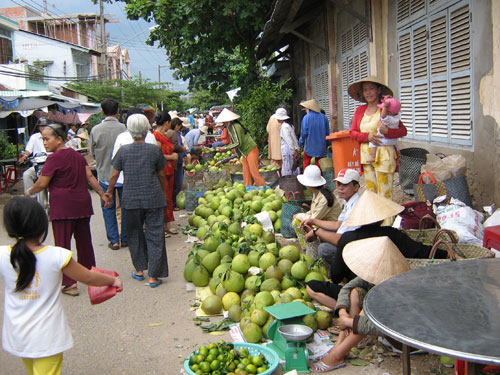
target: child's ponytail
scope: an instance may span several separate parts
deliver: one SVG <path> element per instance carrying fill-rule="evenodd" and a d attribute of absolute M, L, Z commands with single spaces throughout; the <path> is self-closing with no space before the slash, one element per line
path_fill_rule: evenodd
<path fill-rule="evenodd" d="M 36 257 L 30 249 L 26 244 L 24 238 L 20 237 L 12 248 L 10 257 L 10 261 L 12 265 L 18 272 L 18 278 L 16 282 L 16 286 L 15 290 L 16 292 L 24 290 L 31 282 L 35 274 L 36 266 Z"/>
<path fill-rule="evenodd" d="M 16 196 L 7 203 L 4 209 L 4 225 L 9 236 L 17 240 L 11 251 L 10 261 L 13 267 L 18 273 L 18 277 L 15 290 L 17 292 L 25 289 L 31 282 L 35 274 L 36 266 L 36 258 L 33 252 L 26 244 L 26 240 L 30 240 L 39 243 L 44 241 L 46 237 L 48 229 L 48 219 L 43 207 L 31 198 L 20 196 Z"/>

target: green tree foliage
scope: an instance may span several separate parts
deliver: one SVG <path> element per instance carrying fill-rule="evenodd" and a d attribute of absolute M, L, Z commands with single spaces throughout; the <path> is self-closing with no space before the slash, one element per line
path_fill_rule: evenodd
<path fill-rule="evenodd" d="M 267 77 L 260 80 L 259 84 L 252 89 L 245 95 L 241 97 L 237 96 L 238 101 L 236 107 L 236 111 L 241 117 L 241 122 L 251 133 L 255 141 L 259 144 L 267 144 L 267 136 L 266 126 L 270 116 L 275 113 L 276 109 L 282 105 L 290 106 L 292 95 L 292 88 L 286 88 L 288 81 L 284 81 L 276 83 L 271 82 Z"/>
<path fill-rule="evenodd" d="M 186 0 L 182 1 L 166 0 L 119 0 L 126 3 L 126 12 L 129 19 L 143 19 L 156 22 L 158 26 L 151 33 L 147 43 L 153 45 L 156 41 L 162 47 L 166 49 L 171 68 L 176 69 L 175 77 L 190 81 L 190 89 L 202 88 L 216 90 L 220 92 L 239 86 L 245 90 L 257 81 L 259 72 L 256 55 L 256 43 L 272 8 L 273 0 L 250 1 L 246 0 Z"/>
<path fill-rule="evenodd" d="M 181 98 L 182 92 L 174 92 L 157 87 L 157 83 L 136 79 L 130 80 L 115 80 L 78 82 L 69 84 L 70 88 L 87 96 L 98 102 L 100 102 L 107 98 L 112 98 L 116 100 L 120 103 L 121 108 L 127 108 L 133 106 L 139 106 L 146 105 L 158 108 L 163 101 L 164 108 L 182 110 L 185 108 L 186 104 Z"/>
<path fill-rule="evenodd" d="M 190 94 L 188 105 L 189 108 L 196 108 L 202 111 L 207 111 L 212 107 L 218 105 L 226 104 L 230 104 L 229 97 L 224 93 L 214 94 L 208 90 L 199 89 Z"/>

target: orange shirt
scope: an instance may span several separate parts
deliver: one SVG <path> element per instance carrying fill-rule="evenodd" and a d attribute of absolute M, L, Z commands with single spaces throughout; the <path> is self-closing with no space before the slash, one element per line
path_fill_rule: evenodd
<path fill-rule="evenodd" d="M 221 141 L 226 145 L 231 143 L 231 142 L 228 129 L 227 128 L 223 128 L 221 135 Z"/>

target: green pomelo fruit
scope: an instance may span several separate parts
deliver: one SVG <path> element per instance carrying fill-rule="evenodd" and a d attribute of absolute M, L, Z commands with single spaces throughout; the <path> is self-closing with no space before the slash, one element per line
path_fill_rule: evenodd
<path fill-rule="evenodd" d="M 271 202 L 271 205 L 273 209 L 273 211 L 277 211 L 281 210 L 282 204 L 283 203 L 281 199 L 276 199 Z"/>
<path fill-rule="evenodd" d="M 189 260 L 188 261 L 185 265 L 184 272 L 184 277 L 186 281 L 191 282 L 192 280 L 192 274 L 196 266 L 194 259 L 193 258 Z"/>
<path fill-rule="evenodd" d="M 285 276 L 284 276 L 281 281 L 281 286 L 282 290 L 286 290 L 290 288 L 295 286 L 295 282 L 292 278 Z"/>
<path fill-rule="evenodd" d="M 264 253 L 259 259 L 259 266 L 262 270 L 266 271 L 268 267 L 275 265 L 276 263 L 276 258 L 272 253 L 268 252 L 269 253 Z"/>
<path fill-rule="evenodd" d="M 262 337 L 262 331 L 260 327 L 256 324 L 252 322 L 251 322 L 243 328 L 243 335 L 246 341 L 250 343 L 257 343 L 261 341 Z"/>
<path fill-rule="evenodd" d="M 226 242 L 222 242 L 217 248 L 217 252 L 221 255 L 219 256 L 224 257 L 225 255 L 229 255 L 231 258 L 234 254 L 234 252 L 230 244 Z"/>
<path fill-rule="evenodd" d="M 266 244 L 273 243 L 275 242 L 275 238 L 274 234 L 270 231 L 266 231 L 265 233 L 264 231 L 262 238 Z"/>
<path fill-rule="evenodd" d="M 273 305 L 274 304 L 274 300 L 271 293 L 267 291 L 262 291 L 258 293 L 257 294 L 254 299 L 254 302 L 257 308 L 261 308 Z"/>
<path fill-rule="evenodd" d="M 292 245 L 288 245 L 281 248 L 279 252 L 279 255 L 281 259 L 288 259 L 294 262 L 298 261 L 300 256 L 300 251 L 297 247 Z"/>
<path fill-rule="evenodd" d="M 251 234 L 254 234 L 258 236 L 259 237 L 262 235 L 263 231 L 262 225 L 260 224 L 254 223 L 256 224 L 251 224 L 249 229 Z"/>
<path fill-rule="evenodd" d="M 260 289 L 262 291 L 266 291 L 270 292 L 273 290 L 281 290 L 281 284 L 279 280 L 274 278 L 269 278 L 271 279 L 267 279 L 261 284 Z"/>
<path fill-rule="evenodd" d="M 302 293 L 302 299 L 308 304 L 310 303 L 311 299 L 305 287 L 300 289 Z M 315 309 L 313 304 L 311 303 L 313 309 Z"/>
<path fill-rule="evenodd" d="M 262 326 L 262 331 L 265 338 L 269 339 L 268 332 L 270 325 L 274 322 L 275 318 L 270 315 L 267 321 L 263 327 Z"/>
<path fill-rule="evenodd" d="M 202 263 L 208 271 L 211 274 L 220 263 L 221 258 L 218 252 L 212 252 L 204 257 L 202 261 Z"/>
<path fill-rule="evenodd" d="M 219 243 L 215 237 L 210 237 L 205 239 L 202 245 L 202 249 L 208 250 L 208 251 L 212 252 L 216 251 L 216 250 L 219 245 Z"/>
<path fill-rule="evenodd" d="M 250 296 L 253 303 L 253 297 L 254 299 L 255 294 L 253 290 L 245 289 L 241 295 L 241 299 L 242 303 L 248 296 L 250 299 Z"/>
<path fill-rule="evenodd" d="M 245 280 L 242 274 L 239 273 L 235 271 L 230 271 L 229 277 L 224 280 L 223 285 L 227 292 L 228 291 L 239 293 L 244 290 L 244 286 Z"/>
<path fill-rule="evenodd" d="M 205 226 L 198 228 L 198 230 L 196 232 L 196 236 L 198 239 L 202 239 L 204 235 L 208 232 L 209 228 Z"/>
<path fill-rule="evenodd" d="M 259 259 L 261 255 L 260 252 L 259 252 L 255 250 L 251 250 L 248 254 L 248 258 L 251 266 L 258 267 L 259 265 Z"/>
<path fill-rule="evenodd" d="M 260 201 L 253 201 L 250 207 L 251 207 L 251 209 L 258 213 L 259 212 L 262 210 L 263 206 L 262 202 Z"/>
<path fill-rule="evenodd" d="M 302 319 L 305 325 L 306 325 L 312 329 L 314 333 L 318 329 L 318 325 L 315 318 L 315 314 L 307 314 L 309 315 L 305 315 Z"/>
<path fill-rule="evenodd" d="M 252 313 L 251 314 L 250 318 L 252 322 L 260 326 L 263 326 L 266 322 L 270 314 L 266 311 L 261 309 L 254 309 Z"/>
<path fill-rule="evenodd" d="M 317 323 L 319 329 L 324 330 L 325 330 L 330 326 L 331 322 L 331 316 L 329 312 L 321 310 L 320 310 L 316 312 L 315 316 Z"/>
<path fill-rule="evenodd" d="M 194 226 L 194 219 L 196 216 L 195 214 L 191 214 L 188 219 L 188 222 L 190 226 Z"/>
<path fill-rule="evenodd" d="M 230 264 L 232 263 L 232 257 L 228 255 L 225 255 L 221 260 L 221 264 L 227 264 L 225 263 Z"/>
<path fill-rule="evenodd" d="M 291 269 L 293 265 L 293 263 L 291 260 L 287 259 L 280 259 L 279 263 L 278 261 L 278 266 L 283 273 L 284 274 L 291 274 Z"/>
<path fill-rule="evenodd" d="M 291 287 L 287 289 L 286 288 L 285 293 L 286 293 L 292 296 L 293 300 L 298 299 L 302 299 L 302 295 L 301 290 L 295 287 Z"/>
<path fill-rule="evenodd" d="M 270 210 L 266 210 L 268 213 L 272 222 L 275 223 L 277 221 L 278 217 L 278 216 L 275 211 Z"/>
<path fill-rule="evenodd" d="M 233 258 L 232 263 L 232 270 L 233 270 L 241 274 L 246 274 L 251 265 L 248 256 L 244 254 L 238 254 Z"/>
<path fill-rule="evenodd" d="M 306 254 L 302 254 L 300 258 L 300 260 L 301 260 L 305 261 L 308 265 L 312 266 L 314 264 L 314 260 L 308 255 Z"/>
<path fill-rule="evenodd" d="M 298 261 L 293 264 L 293 265 L 291 269 L 291 275 L 295 278 L 301 280 L 303 280 L 306 276 L 308 272 L 308 270 L 307 263 L 303 261 Z"/>
<path fill-rule="evenodd" d="M 224 308 L 224 310 L 228 311 L 232 307 L 230 306 L 236 305 L 240 306 L 240 297 L 237 293 L 233 292 L 227 292 L 222 299 L 222 303 Z"/>
<path fill-rule="evenodd" d="M 266 245 L 267 252 L 268 251 L 272 253 L 276 256 L 280 255 L 279 254 L 279 249 L 276 243 L 273 242 Z"/>
<path fill-rule="evenodd" d="M 284 293 L 280 294 L 280 299 L 282 303 L 287 303 L 292 302 L 294 298 L 288 293 Z"/>
<path fill-rule="evenodd" d="M 239 235 L 241 232 L 241 227 L 239 222 L 235 222 L 231 224 L 228 229 L 231 234 Z"/>
<path fill-rule="evenodd" d="M 216 294 L 217 287 L 220 283 L 220 278 L 216 277 L 212 277 L 210 280 L 208 285 L 210 290 L 213 293 L 211 294 Z"/>
<path fill-rule="evenodd" d="M 216 290 L 216 295 L 220 297 L 222 299 L 223 297 L 227 292 L 225 288 L 223 287 L 222 283 L 221 283 L 217 285 Z"/>
<path fill-rule="evenodd" d="M 250 316 L 246 317 L 243 317 L 240 321 L 240 329 L 242 330 L 248 325 L 251 323 L 252 323 L 250 317 Z M 246 313 L 245 311 L 244 313 Z"/>
<path fill-rule="evenodd" d="M 196 251 L 198 252 L 197 253 L 200 258 L 200 260 L 203 260 L 205 256 L 206 256 L 211 253 L 208 250 L 200 249 Z"/>
<path fill-rule="evenodd" d="M 253 276 L 254 275 L 247 277 L 247 279 L 245 281 L 245 289 L 252 291 L 259 291 L 260 287 L 260 277 L 258 276 Z"/>
<path fill-rule="evenodd" d="M 322 274 L 318 272 L 314 271 L 312 272 L 310 272 L 306 275 L 305 280 L 306 283 L 312 280 L 322 281 L 326 281 L 325 280 Z"/>
<path fill-rule="evenodd" d="M 235 322 L 240 322 L 240 321 L 242 317 L 242 310 L 240 306 L 238 305 L 233 305 L 229 308 L 228 313 L 228 315 L 231 320 Z"/>
<path fill-rule="evenodd" d="M 274 229 L 276 233 L 281 233 L 281 218 L 278 218 L 274 224 Z"/>
<path fill-rule="evenodd" d="M 207 315 L 214 315 L 220 313 L 222 308 L 222 301 L 219 297 L 215 295 L 212 295 L 207 297 L 202 301 L 201 308 Z"/>
<path fill-rule="evenodd" d="M 208 270 L 202 265 L 196 265 L 194 269 L 192 275 L 192 281 L 195 286 L 202 287 L 207 286 L 209 282 L 209 275 L 210 277 Z"/>
<path fill-rule="evenodd" d="M 281 281 L 284 275 L 283 274 L 283 273 L 279 267 L 275 265 L 270 265 L 266 270 L 265 274 L 267 279 L 275 278 Z"/>
<path fill-rule="evenodd" d="M 271 290 L 271 295 L 272 295 L 275 302 L 275 304 L 276 304 L 281 301 L 279 295 L 280 297 L 281 291 L 279 290 Z"/>

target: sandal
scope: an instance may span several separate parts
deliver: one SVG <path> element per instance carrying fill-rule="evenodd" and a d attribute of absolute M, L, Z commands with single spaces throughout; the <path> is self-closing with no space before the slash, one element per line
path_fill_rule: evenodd
<path fill-rule="evenodd" d="M 143 280 L 144 280 L 144 275 L 139 275 L 135 273 L 137 272 L 133 271 L 132 274 L 132 278 L 133 278 L 140 281 Z"/>
<path fill-rule="evenodd" d="M 344 362 L 334 366 L 330 366 L 326 364 L 321 360 L 319 360 L 311 365 L 310 368 L 311 372 L 319 373 L 323 372 L 327 372 L 342 368 L 346 366 L 346 363 Z"/>
<path fill-rule="evenodd" d="M 78 296 L 79 294 L 79 293 L 78 289 L 76 285 L 71 285 L 73 286 L 66 286 L 62 288 L 62 293 L 71 296 Z"/>
<path fill-rule="evenodd" d="M 177 229 L 173 228 L 170 228 L 170 229 L 165 232 L 167 232 L 173 235 L 175 235 L 179 233 Z"/>
<path fill-rule="evenodd" d="M 170 238 L 171 236 L 168 231 L 165 231 L 165 238 Z"/>

